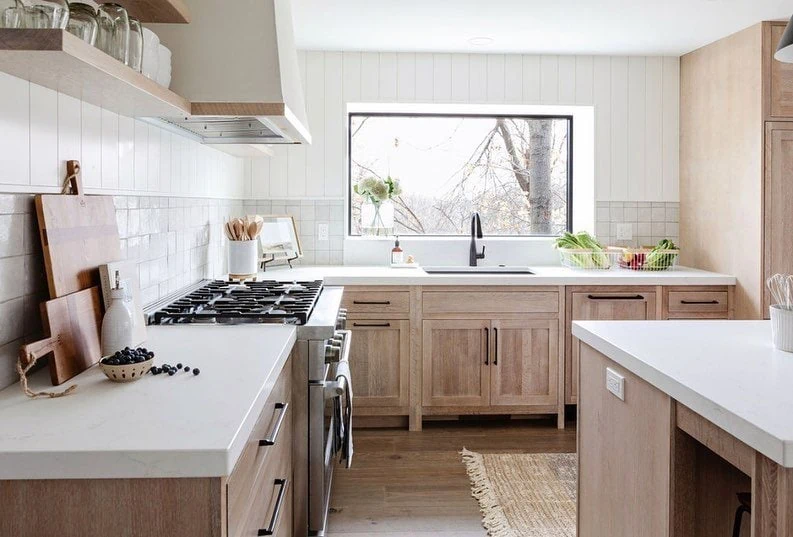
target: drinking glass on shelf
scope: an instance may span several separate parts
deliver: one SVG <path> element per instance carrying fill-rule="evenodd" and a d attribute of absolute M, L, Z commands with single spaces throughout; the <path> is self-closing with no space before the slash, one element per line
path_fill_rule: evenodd
<path fill-rule="evenodd" d="M 98 48 L 119 61 L 126 64 L 129 51 L 130 31 L 130 25 L 129 16 L 125 8 L 115 3 L 104 3 L 99 6 L 97 18 L 98 20 L 98 33 L 96 43 Z"/>
<path fill-rule="evenodd" d="M 144 43 L 143 30 L 140 22 L 137 18 L 129 17 L 130 27 L 129 50 L 127 57 L 127 65 L 136 71 L 141 72 L 142 66 Z"/>
<path fill-rule="evenodd" d="M 67 25 L 69 17 L 69 7 L 66 0 L 22 0 L 17 3 L 23 5 L 22 21 L 21 26 L 30 29 L 65 29 Z"/>
<path fill-rule="evenodd" d="M 22 26 L 24 10 L 24 6 L 17 0 L 0 0 L 0 28 L 19 28 Z"/>
<path fill-rule="evenodd" d="M 98 26 L 96 10 L 92 6 L 88 4 L 77 2 L 73 2 L 69 5 L 70 13 L 69 20 L 67 26 L 67 31 L 78 37 L 90 45 L 94 46 L 96 42 L 98 30 Z"/>

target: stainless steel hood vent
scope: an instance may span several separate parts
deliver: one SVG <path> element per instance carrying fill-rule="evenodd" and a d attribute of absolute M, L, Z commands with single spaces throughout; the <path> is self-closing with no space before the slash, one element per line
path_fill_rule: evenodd
<path fill-rule="evenodd" d="M 265 118 L 249 117 L 197 116 L 177 118 L 159 118 L 170 130 L 192 138 L 206 144 L 265 144 L 292 143 L 292 141 L 285 139 L 284 134 Z"/>
<path fill-rule="evenodd" d="M 182 134 L 187 134 L 206 144 L 257 144 L 310 143 L 303 89 L 295 44 L 290 0 L 190 0 L 191 20 L 189 24 L 151 24 L 151 28 L 172 52 L 173 66 L 171 89 L 191 102 L 191 116 L 156 118 L 159 123 Z"/>

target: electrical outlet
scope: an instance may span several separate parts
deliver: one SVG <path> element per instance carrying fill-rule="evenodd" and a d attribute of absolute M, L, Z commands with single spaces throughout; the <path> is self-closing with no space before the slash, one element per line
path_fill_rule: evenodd
<path fill-rule="evenodd" d="M 329 223 L 318 223 L 317 226 L 317 241 L 323 242 L 329 240 Z"/>
<path fill-rule="evenodd" d="M 612 369 L 607 367 L 606 372 L 606 389 L 618 398 L 623 401 L 625 400 L 624 383 L 624 377 Z"/>
<path fill-rule="evenodd" d="M 617 231 L 616 240 L 632 240 L 633 238 L 632 224 L 628 223 L 621 223 L 617 225 Z"/>

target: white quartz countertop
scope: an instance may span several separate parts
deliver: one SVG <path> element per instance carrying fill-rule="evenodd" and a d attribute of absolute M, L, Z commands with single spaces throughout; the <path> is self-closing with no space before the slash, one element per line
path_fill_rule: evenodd
<path fill-rule="evenodd" d="M 200 375 L 180 372 L 175 375 L 148 375 L 140 381 L 124 384 L 110 383 L 98 367 L 93 367 L 57 389 L 77 383 L 78 389 L 70 396 L 54 399 L 28 399 L 17 384 L 0 391 L 0 479 L 136 478 L 228 476 L 232 470 L 295 342 L 295 327 L 280 325 L 206 326 L 191 325 L 176 326 L 148 326 L 148 339 L 144 346 L 155 352 L 156 365 L 181 363 L 200 370 Z M 52 389 L 47 371 L 41 371 L 33 376 L 32 389 Z"/>
<path fill-rule="evenodd" d="M 772 346 L 770 321 L 698 321 L 581 321 L 573 323 L 573 335 L 732 435 L 784 467 L 793 467 L 793 354 L 777 350 Z"/>
<path fill-rule="evenodd" d="M 500 285 L 515 286 L 548 285 L 735 285 L 735 277 L 727 275 L 682 267 L 664 271 L 635 271 L 627 269 L 595 270 L 575 270 L 560 266 L 530 266 L 535 275 L 519 274 L 429 274 L 420 268 L 408 268 L 337 266 L 319 266 L 315 267 L 297 267 L 293 269 L 278 267 L 259 275 L 261 279 L 324 280 L 327 285 Z"/>

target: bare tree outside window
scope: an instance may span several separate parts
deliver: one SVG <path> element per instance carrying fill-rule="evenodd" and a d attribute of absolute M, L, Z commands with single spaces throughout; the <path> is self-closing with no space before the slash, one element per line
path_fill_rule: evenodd
<path fill-rule="evenodd" d="M 363 199 L 353 192 L 353 187 L 366 178 L 398 178 L 403 191 L 395 200 L 395 232 L 401 235 L 465 235 L 469 233 L 470 217 L 473 212 L 481 213 L 486 233 L 490 235 L 525 236 L 555 236 L 569 230 L 571 190 L 572 119 L 568 117 L 528 117 L 383 114 L 350 114 L 350 234 L 361 235 L 360 212 Z"/>

